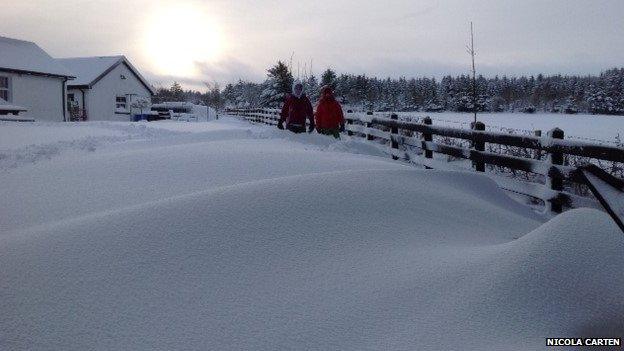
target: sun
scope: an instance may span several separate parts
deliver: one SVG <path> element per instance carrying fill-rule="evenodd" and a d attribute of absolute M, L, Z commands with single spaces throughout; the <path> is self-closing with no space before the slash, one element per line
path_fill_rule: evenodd
<path fill-rule="evenodd" d="M 189 77 L 198 76 L 199 70 L 196 63 L 215 61 L 223 51 L 223 41 L 221 32 L 213 19 L 208 16 L 202 8 L 189 4 L 173 4 L 169 6 L 160 7 L 149 16 L 144 26 L 144 53 L 149 61 L 153 62 L 153 68 L 160 74 L 182 77 Z"/>

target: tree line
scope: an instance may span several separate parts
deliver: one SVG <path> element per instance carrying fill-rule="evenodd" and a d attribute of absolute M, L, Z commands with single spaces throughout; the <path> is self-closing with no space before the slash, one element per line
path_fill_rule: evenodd
<path fill-rule="evenodd" d="M 300 79 L 304 85 L 308 96 L 312 101 L 317 101 L 320 87 L 327 85 L 332 86 L 338 99 L 344 104 L 354 109 L 378 111 L 445 111 L 466 112 L 476 110 L 480 112 L 520 112 L 531 113 L 539 111 L 574 114 L 580 113 L 624 115 L 624 68 L 613 68 L 596 75 L 579 76 L 545 75 L 512 77 L 500 76 L 488 78 L 479 75 L 476 80 L 477 100 L 473 106 L 472 79 L 468 75 L 448 76 L 438 79 L 425 77 L 415 78 L 382 79 L 364 75 L 338 74 L 332 69 L 325 70 L 319 79 L 314 75 L 307 75 Z M 235 83 L 228 84 L 222 89 L 216 84 L 207 84 L 207 91 L 203 92 L 182 89 L 178 82 L 169 88 L 159 88 L 155 101 L 189 101 L 206 104 L 219 109 L 226 107 L 279 107 L 283 101 L 285 94 L 290 92 L 295 79 L 287 64 L 280 62 L 267 70 L 267 79 L 261 83 L 240 80 Z"/>

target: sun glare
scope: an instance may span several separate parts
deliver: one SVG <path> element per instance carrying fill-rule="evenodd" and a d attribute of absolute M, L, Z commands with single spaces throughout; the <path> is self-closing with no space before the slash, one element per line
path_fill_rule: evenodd
<path fill-rule="evenodd" d="M 196 76 L 199 72 L 198 63 L 214 61 L 223 50 L 223 42 L 221 33 L 214 20 L 199 7 L 191 5 L 170 5 L 172 6 L 161 7 L 149 16 L 144 28 L 144 51 L 148 61 L 153 62 L 153 67 L 158 73 L 175 76 L 186 77 Z"/>

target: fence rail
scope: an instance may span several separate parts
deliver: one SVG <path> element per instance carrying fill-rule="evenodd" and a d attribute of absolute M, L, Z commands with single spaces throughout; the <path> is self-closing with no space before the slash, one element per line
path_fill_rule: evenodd
<path fill-rule="evenodd" d="M 564 165 L 564 155 L 572 155 L 591 159 L 623 163 L 624 159 L 624 148 L 572 140 L 564 140 L 564 130 L 556 128 L 548 132 L 547 136 L 526 136 L 487 131 L 483 123 L 477 122 L 472 129 L 464 129 L 433 125 L 433 120 L 428 117 L 422 119 L 422 123 L 399 120 L 395 113 L 386 118 L 372 115 L 346 114 L 346 131 L 347 135 L 363 137 L 370 141 L 381 141 L 387 145 L 387 153 L 394 159 L 413 160 L 418 157 L 424 166 L 435 169 L 434 154 L 440 154 L 471 161 L 475 170 L 484 173 L 487 164 L 543 176 L 546 184 L 534 184 L 525 187 L 513 186 L 507 190 L 543 200 L 550 210 L 556 213 L 562 212 L 564 208 L 587 203 L 574 194 L 564 191 L 564 181 L 586 185 L 586 178 L 574 167 Z M 279 119 L 279 109 L 228 109 L 227 114 L 243 117 L 251 122 L 275 125 Z M 485 147 L 486 143 L 534 150 L 534 158 L 522 157 L 486 151 Z M 434 136 L 465 140 L 470 143 L 470 147 L 460 146 L 434 141 Z M 415 147 L 421 150 L 421 155 L 416 155 L 407 146 Z"/>

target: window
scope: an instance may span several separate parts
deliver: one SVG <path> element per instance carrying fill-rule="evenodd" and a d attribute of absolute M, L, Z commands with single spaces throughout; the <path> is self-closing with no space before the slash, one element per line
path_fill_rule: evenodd
<path fill-rule="evenodd" d="M 126 96 L 117 96 L 116 99 L 116 111 L 125 112 L 127 112 L 128 108 L 127 107 L 127 100 Z"/>
<path fill-rule="evenodd" d="M 4 76 L 0 76 L 0 98 L 6 101 L 10 101 L 11 96 L 10 95 L 10 82 L 9 77 Z"/>

